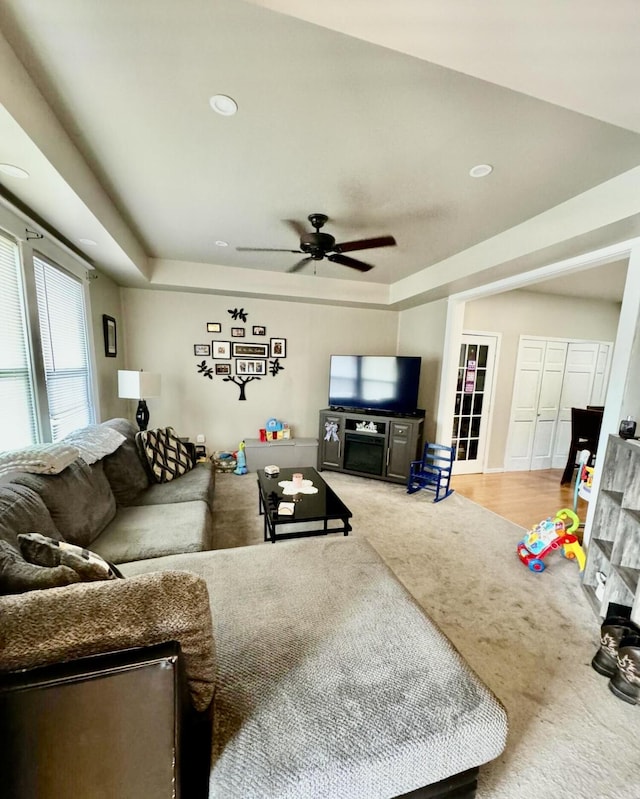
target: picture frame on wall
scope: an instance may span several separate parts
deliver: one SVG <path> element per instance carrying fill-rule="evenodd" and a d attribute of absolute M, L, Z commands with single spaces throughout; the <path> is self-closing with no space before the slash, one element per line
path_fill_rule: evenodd
<path fill-rule="evenodd" d="M 286 358 L 286 338 L 270 338 L 270 358 Z"/>
<path fill-rule="evenodd" d="M 256 360 L 241 358 L 236 358 L 236 375 L 240 376 L 257 375 L 266 375 L 266 360 Z"/>
<path fill-rule="evenodd" d="M 194 355 L 199 356 L 211 356 L 211 345 L 205 344 L 194 344 Z"/>
<path fill-rule="evenodd" d="M 215 375 L 231 375 L 231 363 L 216 363 L 215 366 Z"/>
<path fill-rule="evenodd" d="M 117 328 L 115 318 L 105 314 L 103 314 L 103 326 L 104 348 L 105 357 L 117 357 Z"/>
<path fill-rule="evenodd" d="M 264 326 L 258 325 L 254 325 L 252 328 L 252 335 L 257 336 L 266 336 L 266 327 Z"/>
<path fill-rule="evenodd" d="M 231 356 L 231 346 L 229 341 L 219 341 L 213 340 L 211 347 L 211 357 L 215 359 L 229 359 Z"/>
<path fill-rule="evenodd" d="M 208 322 L 207 325 L 207 332 L 212 333 L 217 333 L 221 332 L 222 328 L 221 323 L 213 322 Z"/>
<path fill-rule="evenodd" d="M 245 329 L 243 328 L 231 328 L 231 336 L 234 337 L 244 337 L 245 335 Z"/>
<path fill-rule="evenodd" d="M 244 343 L 232 342 L 232 357 L 240 357 L 269 358 L 269 344 L 253 343 Z"/>

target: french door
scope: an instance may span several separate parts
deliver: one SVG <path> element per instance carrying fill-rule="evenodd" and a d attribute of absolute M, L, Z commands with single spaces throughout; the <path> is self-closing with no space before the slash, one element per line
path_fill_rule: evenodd
<path fill-rule="evenodd" d="M 491 398 L 498 337 L 487 334 L 463 333 L 461 341 L 453 422 L 452 443 L 456 458 L 454 473 L 463 474 L 483 472 L 490 422 Z"/>

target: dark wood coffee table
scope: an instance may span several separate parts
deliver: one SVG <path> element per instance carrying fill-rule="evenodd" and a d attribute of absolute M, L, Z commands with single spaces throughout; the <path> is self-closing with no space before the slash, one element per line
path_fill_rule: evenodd
<path fill-rule="evenodd" d="M 351 512 L 313 467 L 296 467 L 294 468 L 281 468 L 279 474 L 273 477 L 266 475 L 263 469 L 257 470 L 259 498 L 259 513 L 264 516 L 264 541 L 270 540 L 274 544 L 276 540 L 339 533 L 347 536 L 352 529 L 349 521 L 352 516 Z M 278 485 L 283 481 L 291 481 L 293 473 L 302 473 L 305 480 L 311 480 L 318 492 L 313 494 L 283 495 L 283 488 Z M 294 502 L 295 508 L 293 515 L 279 515 L 277 509 L 281 501 Z"/>

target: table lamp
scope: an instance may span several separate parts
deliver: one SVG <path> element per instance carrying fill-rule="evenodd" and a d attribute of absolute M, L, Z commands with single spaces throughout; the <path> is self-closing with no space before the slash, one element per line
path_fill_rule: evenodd
<path fill-rule="evenodd" d="M 156 397 L 160 395 L 161 378 L 159 374 L 138 371 L 118 370 L 118 398 L 139 399 L 136 415 L 136 420 L 141 431 L 146 430 L 149 422 L 149 411 L 145 399 L 151 397 Z"/>

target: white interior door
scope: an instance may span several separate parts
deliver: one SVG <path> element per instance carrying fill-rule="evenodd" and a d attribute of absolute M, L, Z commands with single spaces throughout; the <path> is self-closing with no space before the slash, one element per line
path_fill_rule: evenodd
<path fill-rule="evenodd" d="M 567 348 L 567 342 L 522 337 L 520 341 L 505 463 L 506 471 L 550 468 L 565 367 Z"/>
<path fill-rule="evenodd" d="M 530 469 L 547 469 L 551 467 L 559 413 L 567 355 L 567 343 L 559 341 L 547 341 L 534 429 Z"/>
<path fill-rule="evenodd" d="M 598 351 L 595 375 L 590 404 L 598 406 L 604 406 L 605 402 L 606 392 L 608 385 L 613 346 L 609 343 L 604 343 L 600 342 Z"/>
<path fill-rule="evenodd" d="M 585 341 L 583 342 L 571 342 L 568 347 L 565 374 L 560 402 L 560 409 L 552 462 L 552 468 L 565 468 L 571 439 L 571 407 L 584 408 L 589 404 L 597 404 L 591 402 L 600 350 L 600 343 Z"/>
<path fill-rule="evenodd" d="M 464 333 L 462 337 L 458 373 L 453 426 L 452 445 L 456 453 L 456 461 L 454 465 L 454 473 L 463 474 L 482 472 L 484 468 L 485 452 L 490 424 L 491 401 L 498 336 Z"/>

